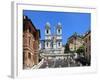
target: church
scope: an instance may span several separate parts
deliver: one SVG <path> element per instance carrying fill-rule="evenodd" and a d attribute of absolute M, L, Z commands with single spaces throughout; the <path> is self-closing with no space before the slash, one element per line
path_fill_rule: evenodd
<path fill-rule="evenodd" d="M 48 21 L 45 26 L 45 33 L 44 46 L 44 53 L 50 54 L 48 53 L 52 54 L 53 52 L 53 54 L 58 53 L 56 54 L 62 53 L 62 26 L 60 22 L 54 27 L 51 27 L 50 23 Z M 51 28 L 55 28 L 53 29 L 51 31 Z M 41 44 L 41 43 L 40 42 L 40 44 Z"/>

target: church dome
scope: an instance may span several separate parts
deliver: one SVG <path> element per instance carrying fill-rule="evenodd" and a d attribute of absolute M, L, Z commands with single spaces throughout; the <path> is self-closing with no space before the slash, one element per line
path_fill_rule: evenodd
<path fill-rule="evenodd" d="M 57 28 L 62 28 L 62 24 L 59 22 L 58 21 Z"/>
<path fill-rule="evenodd" d="M 48 22 L 47 21 L 45 27 L 48 28 L 50 28 L 50 23 Z"/>
<path fill-rule="evenodd" d="M 61 26 L 61 24 L 62 23 L 58 22 L 58 26 Z"/>
<path fill-rule="evenodd" d="M 50 26 L 50 23 L 48 22 L 46 22 L 46 26 Z"/>

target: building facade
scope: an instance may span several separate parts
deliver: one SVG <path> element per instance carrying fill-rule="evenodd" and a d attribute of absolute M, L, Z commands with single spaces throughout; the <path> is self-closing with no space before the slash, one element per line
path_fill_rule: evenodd
<path fill-rule="evenodd" d="M 45 26 L 45 50 L 49 52 L 46 53 L 50 52 L 48 53 L 61 53 L 62 47 L 62 28 L 61 23 L 58 23 L 56 27 L 55 28 L 53 34 L 51 31 L 51 27 L 49 22 L 47 22 Z"/>
<path fill-rule="evenodd" d="M 39 49 L 38 51 L 39 47 L 39 36 L 40 38 L 39 34 L 40 36 L 40 31 L 37 29 L 36 28 L 33 24 L 30 19 L 29 20 L 27 16 L 24 16 L 23 19 L 23 69 L 31 68 L 32 67 L 37 64 L 38 64 L 38 59 Z"/>
<path fill-rule="evenodd" d="M 84 41 L 85 51 L 85 58 L 87 59 L 88 63 L 89 64 L 90 64 L 91 56 L 91 32 L 90 31 L 86 32 L 86 33 L 84 37 Z"/>
<path fill-rule="evenodd" d="M 68 39 L 69 50 L 71 51 L 75 51 L 80 47 L 82 46 L 84 42 L 81 36 L 79 34 L 78 36 L 76 32 L 75 34 L 74 34 L 70 37 Z"/>

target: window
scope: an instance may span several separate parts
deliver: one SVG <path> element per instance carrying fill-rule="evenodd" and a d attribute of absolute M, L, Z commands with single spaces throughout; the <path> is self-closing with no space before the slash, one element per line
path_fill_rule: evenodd
<path fill-rule="evenodd" d="M 90 38 L 91 38 L 89 35 L 89 40 L 90 42 Z"/>
<path fill-rule="evenodd" d="M 86 51 L 87 53 L 87 49 L 86 47 Z"/>
<path fill-rule="evenodd" d="M 47 48 L 48 46 L 48 41 L 47 43 Z"/>
<path fill-rule="evenodd" d="M 87 44 L 87 37 L 85 41 Z"/>
<path fill-rule="evenodd" d="M 60 29 L 58 29 L 58 33 L 60 33 Z"/>
<path fill-rule="evenodd" d="M 48 35 L 49 31 L 47 28 L 47 33 Z"/>
<path fill-rule="evenodd" d="M 60 42 L 58 43 L 59 45 L 60 47 Z"/>
<path fill-rule="evenodd" d="M 31 53 L 28 53 L 28 58 L 31 59 Z"/>

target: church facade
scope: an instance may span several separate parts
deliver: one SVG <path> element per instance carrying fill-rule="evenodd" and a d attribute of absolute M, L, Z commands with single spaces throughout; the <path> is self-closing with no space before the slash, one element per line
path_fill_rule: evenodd
<path fill-rule="evenodd" d="M 61 53 L 62 49 L 62 26 L 60 22 L 56 25 L 55 29 L 53 29 L 53 31 L 50 29 L 54 27 L 51 27 L 50 23 L 48 21 L 45 26 L 45 44 L 44 42 L 45 46 L 44 44 L 45 48 L 45 52 L 48 53 L 55 53 L 53 54 L 57 53 L 57 54 Z"/>

